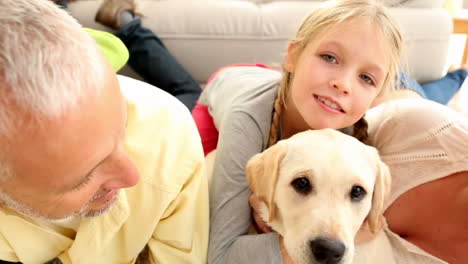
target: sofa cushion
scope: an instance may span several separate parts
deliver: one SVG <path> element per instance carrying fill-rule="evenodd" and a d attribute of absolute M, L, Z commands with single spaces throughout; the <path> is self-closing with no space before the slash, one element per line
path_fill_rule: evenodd
<path fill-rule="evenodd" d="M 151 0 L 139 0 L 139 9 L 144 12 L 143 25 L 154 31 L 162 40 L 170 51 L 198 82 L 204 83 L 215 70 L 222 66 L 240 63 L 264 63 L 279 69 L 289 39 L 293 35 L 303 18 L 319 5 L 321 1 L 257 0 Z M 421 81 L 433 80 L 442 76 L 445 72 L 449 41 L 452 30 L 451 16 L 440 7 L 432 8 L 395 7 L 391 9 L 405 30 L 408 41 L 408 63 L 410 67 L 410 74 Z M 94 15 L 101 1 L 97 0 L 80 0 L 70 4 L 70 12 L 85 26 L 105 30 L 111 30 L 94 22 Z M 412 0 L 411 2 L 435 3 L 439 0 L 425 1 Z M 127 71 L 123 74 L 135 76 Z"/>
<path fill-rule="evenodd" d="M 383 0 L 383 1 L 387 6 L 396 7 L 401 7 L 422 8 L 438 8 L 442 6 L 444 2 L 444 0 Z M 281 1 L 294 2 L 322 2 L 326 0 L 240 0 L 243 1 L 247 1 L 252 2 L 258 4 L 262 4 Z M 230 0 L 216 0 L 219 1 L 232 1 Z M 159 0 L 154 0 L 157 1 Z"/>

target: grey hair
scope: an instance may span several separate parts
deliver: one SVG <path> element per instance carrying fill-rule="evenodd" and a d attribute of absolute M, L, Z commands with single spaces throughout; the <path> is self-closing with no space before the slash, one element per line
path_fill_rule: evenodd
<path fill-rule="evenodd" d="M 84 31 L 79 23 L 67 13 L 48 0 L 0 0 L 0 137 L 7 138 L 14 136 L 14 132 L 24 128 L 32 121 L 46 119 L 57 119 L 66 112 L 77 108 L 79 100 L 88 94 L 98 94 L 102 88 L 98 84 L 103 80 L 104 70 L 100 59 L 101 55 L 95 41 Z M 0 151 L 0 182 L 10 178 L 13 174 L 4 155 L 5 145 Z"/>
<path fill-rule="evenodd" d="M 0 135 L 7 136 L 16 128 L 20 128 L 27 123 L 18 113 L 22 113 L 33 119 L 47 118 L 52 119 L 60 117 L 63 113 L 76 107 L 79 100 L 86 94 L 99 92 L 100 87 L 96 85 L 103 79 L 103 70 L 100 60 L 100 53 L 95 42 L 82 28 L 79 23 L 67 13 L 48 0 L 0 0 L 0 7 Z"/>

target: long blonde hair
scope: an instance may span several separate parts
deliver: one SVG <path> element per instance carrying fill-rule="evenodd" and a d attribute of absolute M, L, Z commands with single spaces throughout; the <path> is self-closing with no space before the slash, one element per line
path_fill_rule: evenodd
<path fill-rule="evenodd" d="M 335 28 L 342 23 L 359 18 L 366 18 L 370 20 L 381 34 L 388 47 L 387 55 L 388 67 L 388 73 L 384 81 L 381 94 L 390 92 L 395 89 L 395 85 L 399 77 L 404 41 L 401 28 L 385 6 L 379 0 L 339 0 L 335 1 L 328 1 L 324 3 L 310 14 L 302 23 L 293 39 L 290 40 L 290 45 L 294 45 L 293 53 L 287 55 L 294 63 L 309 43 L 319 40 L 325 33 Z M 268 146 L 273 145 L 279 140 L 277 136 L 280 124 L 280 116 L 285 107 L 286 97 L 288 93 L 292 77 L 292 73 L 287 70 L 285 64 L 287 60 L 282 65 L 283 75 L 278 92 L 278 95 L 274 105 L 271 128 L 268 142 Z M 363 142 L 367 137 L 367 123 L 363 117 L 353 127 L 352 135 Z"/>

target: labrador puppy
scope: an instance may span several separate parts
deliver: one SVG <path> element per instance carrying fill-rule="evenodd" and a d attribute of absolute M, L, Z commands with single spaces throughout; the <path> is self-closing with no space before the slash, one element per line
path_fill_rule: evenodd
<path fill-rule="evenodd" d="M 381 224 L 384 202 L 390 190 L 391 179 L 388 167 L 382 162 L 376 149 L 360 142 L 354 138 L 332 129 L 312 130 L 299 133 L 286 140 L 282 140 L 262 153 L 253 156 L 249 161 L 246 169 L 249 185 L 260 202 L 259 215 L 269 226 L 284 238 L 284 245 L 292 259 L 298 264 L 346 264 L 353 263 L 355 248 L 355 239 L 358 232 L 376 234 L 381 228 Z"/>

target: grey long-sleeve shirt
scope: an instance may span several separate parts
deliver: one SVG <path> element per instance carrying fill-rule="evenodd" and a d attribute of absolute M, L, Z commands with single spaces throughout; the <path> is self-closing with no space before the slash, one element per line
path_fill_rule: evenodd
<path fill-rule="evenodd" d="M 279 236 L 275 233 L 256 235 L 247 235 L 251 222 L 251 211 L 248 201 L 251 191 L 248 184 L 245 172 L 246 163 L 254 154 L 259 153 L 266 149 L 271 123 L 273 105 L 277 94 L 281 73 L 274 70 L 257 67 L 245 67 L 228 68 L 221 71 L 216 76 L 205 88 L 198 103 L 208 106 L 219 133 L 219 138 L 210 191 L 210 236 L 208 258 L 208 263 L 220 263 L 224 264 L 237 263 L 282 263 L 282 259 L 279 246 Z"/>

